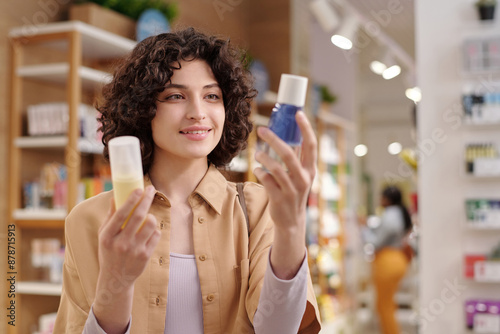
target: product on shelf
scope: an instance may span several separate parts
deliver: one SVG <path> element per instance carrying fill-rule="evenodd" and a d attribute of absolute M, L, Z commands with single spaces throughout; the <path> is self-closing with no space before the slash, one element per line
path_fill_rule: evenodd
<path fill-rule="evenodd" d="M 466 212 L 467 222 L 474 226 L 479 227 L 500 227 L 500 199 L 466 199 Z"/>
<path fill-rule="evenodd" d="M 489 254 L 483 255 L 473 255 L 471 254 L 465 255 L 465 268 L 464 276 L 467 278 L 473 279 L 479 282 L 500 282 L 500 242 Z"/>
<path fill-rule="evenodd" d="M 500 70 L 500 39 L 499 35 L 494 37 L 489 37 L 471 38 L 465 41 L 463 46 L 464 56 L 464 70 L 471 72 L 475 72 L 489 70 Z"/>
<path fill-rule="evenodd" d="M 474 333 L 487 333 L 491 334 L 496 333 L 500 333 L 500 300 L 492 300 L 470 299 L 465 302 L 466 322 L 467 328 L 473 330 Z"/>
<path fill-rule="evenodd" d="M 40 179 L 23 183 L 23 191 L 24 209 L 32 210 L 47 209 L 67 209 L 67 169 L 64 165 L 55 162 L 42 165 Z M 105 191 L 112 190 L 111 180 L 110 182 L 109 173 L 102 172 L 94 177 L 88 177 L 82 178 L 79 186 L 78 201 L 79 202 Z"/>
<path fill-rule="evenodd" d="M 64 258 L 64 250 L 61 246 L 60 240 L 55 238 L 37 238 L 32 240 L 31 245 L 31 263 L 37 272 L 35 279 L 38 281 L 42 281 L 54 283 L 62 283 L 62 269 Z"/>
<path fill-rule="evenodd" d="M 62 135 L 68 133 L 69 111 L 68 104 L 64 102 L 54 102 L 52 103 L 45 103 L 28 106 L 27 110 L 28 120 L 28 135 L 32 136 L 53 135 Z M 78 110 L 78 115 L 80 123 L 80 127 L 81 137 L 94 141 L 100 140 L 101 134 L 98 134 L 97 110 L 92 106 L 84 104 L 80 104 Z"/>
<path fill-rule="evenodd" d="M 478 94 L 466 94 L 462 96 L 462 101 L 464 112 L 464 122 L 471 124 L 491 124 L 500 123 L 500 92 L 488 92 L 490 93 Z"/>
<path fill-rule="evenodd" d="M 54 313 L 44 314 L 39 317 L 39 320 L 38 331 L 33 333 L 34 334 L 52 334 L 53 332 L 54 327 L 57 313 L 55 311 Z"/>
<path fill-rule="evenodd" d="M 500 176 L 500 158 L 496 144 L 492 143 L 471 143 L 466 146 L 465 156 L 466 164 L 466 172 L 475 176 Z"/>

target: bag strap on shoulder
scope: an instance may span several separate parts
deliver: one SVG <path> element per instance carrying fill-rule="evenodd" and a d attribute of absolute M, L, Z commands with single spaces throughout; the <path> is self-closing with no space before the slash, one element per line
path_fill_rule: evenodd
<path fill-rule="evenodd" d="M 247 227 L 248 234 L 250 237 L 250 230 L 249 221 L 246 204 L 244 195 L 243 188 L 244 184 L 240 182 L 241 183 L 237 183 L 236 186 L 238 194 L 239 201 L 245 216 Z"/>

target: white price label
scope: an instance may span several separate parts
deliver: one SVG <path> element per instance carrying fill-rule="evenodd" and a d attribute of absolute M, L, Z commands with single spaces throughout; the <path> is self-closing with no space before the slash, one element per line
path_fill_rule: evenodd
<path fill-rule="evenodd" d="M 500 282 L 500 261 L 479 261 L 474 263 L 474 276 L 475 280 L 479 281 L 488 282 Z"/>
<path fill-rule="evenodd" d="M 474 317 L 474 333 L 486 333 L 490 334 L 495 333 L 500 333 L 500 315 L 488 314 L 476 314 Z"/>

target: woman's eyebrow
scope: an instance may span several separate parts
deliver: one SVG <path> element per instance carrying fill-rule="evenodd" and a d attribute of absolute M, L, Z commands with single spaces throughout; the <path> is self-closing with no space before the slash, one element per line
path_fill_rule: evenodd
<path fill-rule="evenodd" d="M 188 86 L 180 84 L 170 83 L 165 85 L 164 89 L 173 88 L 184 89 L 188 89 Z M 219 88 L 219 87 L 218 83 L 213 83 L 211 84 L 210 84 L 203 86 L 203 89 L 207 89 L 215 87 Z"/>
<path fill-rule="evenodd" d="M 166 84 L 164 88 L 165 89 L 172 88 L 187 89 L 187 86 L 179 84 L 169 83 L 171 84 Z"/>
<path fill-rule="evenodd" d="M 213 84 L 206 85 L 202 88 L 207 89 L 215 87 L 219 88 L 219 87 L 218 83 L 211 83 Z"/>

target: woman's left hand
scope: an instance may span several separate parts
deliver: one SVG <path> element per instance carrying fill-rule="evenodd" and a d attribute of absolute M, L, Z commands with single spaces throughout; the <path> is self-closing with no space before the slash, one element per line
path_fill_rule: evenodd
<path fill-rule="evenodd" d="M 270 146 L 278 155 L 286 166 L 288 171 L 283 168 L 281 163 L 271 158 L 267 153 L 260 151 L 256 152 L 256 160 L 262 164 L 269 172 L 265 171 L 261 168 L 255 168 L 254 173 L 267 191 L 269 196 L 270 213 L 275 225 L 275 233 L 273 247 L 271 255 L 271 265 L 276 276 L 287 279 L 294 277 L 304 258 L 305 248 L 306 206 L 310 189 L 316 172 L 317 142 L 313 129 L 303 112 L 298 112 L 295 117 L 303 138 L 301 160 L 290 147 L 270 130 L 264 127 L 260 127 L 257 132 L 260 138 Z"/>

